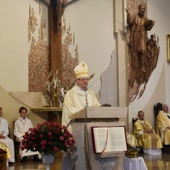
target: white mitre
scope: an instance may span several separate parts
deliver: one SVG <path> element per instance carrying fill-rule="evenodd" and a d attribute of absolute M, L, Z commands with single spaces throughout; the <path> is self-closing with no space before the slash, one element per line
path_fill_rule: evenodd
<path fill-rule="evenodd" d="M 80 64 L 75 67 L 74 71 L 76 75 L 77 79 L 84 77 L 89 77 L 88 72 L 88 66 L 83 60 Z"/>

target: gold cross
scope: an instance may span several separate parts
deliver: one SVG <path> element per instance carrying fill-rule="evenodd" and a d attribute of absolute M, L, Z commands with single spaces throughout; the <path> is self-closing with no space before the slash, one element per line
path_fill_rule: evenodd
<path fill-rule="evenodd" d="M 85 64 L 83 63 L 82 62 L 82 67 L 85 68 Z"/>

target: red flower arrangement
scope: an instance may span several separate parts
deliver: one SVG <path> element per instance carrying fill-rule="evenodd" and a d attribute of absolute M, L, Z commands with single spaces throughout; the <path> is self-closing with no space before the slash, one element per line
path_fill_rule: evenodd
<path fill-rule="evenodd" d="M 47 154 L 51 154 L 55 156 L 57 151 L 61 150 L 65 152 L 74 147 L 75 141 L 72 134 L 70 134 L 70 133 L 65 126 L 63 126 L 61 127 L 58 123 L 54 122 L 53 123 L 49 122 L 45 122 L 41 124 L 37 124 L 37 127 L 35 128 L 30 128 L 28 132 L 25 133 L 24 138 L 22 141 L 22 145 L 21 148 L 22 150 L 26 149 L 27 151 L 30 150 L 34 152 L 35 151 L 39 151 L 40 153 Z"/>

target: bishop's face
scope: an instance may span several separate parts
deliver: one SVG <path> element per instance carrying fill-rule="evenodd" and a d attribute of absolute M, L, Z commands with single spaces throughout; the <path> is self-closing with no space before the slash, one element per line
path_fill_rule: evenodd
<path fill-rule="evenodd" d="M 80 89 L 85 90 L 87 90 L 89 79 L 88 77 L 83 77 L 78 79 L 77 78 L 77 83 L 80 88 Z"/>

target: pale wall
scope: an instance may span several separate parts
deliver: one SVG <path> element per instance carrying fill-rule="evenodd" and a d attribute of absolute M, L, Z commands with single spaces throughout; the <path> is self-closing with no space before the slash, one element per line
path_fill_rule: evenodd
<path fill-rule="evenodd" d="M 95 73 L 94 78 L 90 82 L 89 88 L 93 89 L 97 94 L 101 87 L 100 81 L 100 77 L 102 73 L 106 70 L 109 65 L 111 59 L 110 57 L 112 52 L 115 48 L 115 41 L 113 38 L 113 0 L 81 0 L 73 3 L 66 8 L 64 13 L 66 20 L 67 24 L 71 24 L 71 31 L 75 33 L 75 42 L 78 46 L 78 48 L 80 63 L 83 59 L 88 65 L 90 74 Z"/>
<path fill-rule="evenodd" d="M 11 137 L 12 139 L 13 137 L 13 122 L 20 116 L 19 112 L 19 108 L 22 106 L 26 107 L 28 110 L 28 115 L 29 119 L 31 119 L 34 126 L 38 125 L 36 124 L 48 119 L 47 116 L 47 114 L 42 113 L 36 114 L 31 112 L 30 107 L 27 106 L 17 100 L 16 100 L 8 93 L 7 93 L 5 89 L 3 89 L 0 85 L 0 107 L 2 107 L 3 111 L 3 116 L 7 121 L 8 119 L 9 126 Z"/>
<path fill-rule="evenodd" d="M 13 1 L 9 0 L 4 0 L 6 1 L 0 1 L 0 19 L 1 23 L 0 32 L 0 75 L 1 78 L 0 81 L 0 85 L 5 89 L 8 91 L 28 91 L 28 56 L 30 49 L 30 44 L 28 41 L 28 28 L 29 10 L 29 6 L 33 7 L 35 12 L 35 14 L 38 20 L 40 20 L 39 9 L 39 3 L 36 2 L 38 1 L 30 0 L 17 0 Z M 42 11 L 46 14 L 47 12 L 44 7 Z M 35 31 L 35 37 L 38 38 L 37 35 L 38 35 Z M 48 26 L 48 21 L 47 24 Z"/>
<path fill-rule="evenodd" d="M 69 6 L 65 13 L 66 18 L 67 22 L 71 23 L 71 29 L 75 32 L 76 36 L 76 41 L 79 48 L 80 60 L 86 60 L 89 65 L 91 69 L 98 73 L 93 81 L 93 85 L 91 86 L 96 93 L 99 89 L 100 83 L 98 78 L 108 64 L 104 64 L 110 60 L 109 55 L 102 55 L 109 48 L 116 49 L 115 40 L 111 38 L 113 33 L 110 24 L 116 23 L 110 18 L 115 15 L 114 7 L 111 5 L 113 1 L 94 1 L 96 0 L 90 1 L 79 1 Z M 140 99 L 137 99 L 129 105 L 129 120 L 130 124 L 129 129 L 131 132 L 131 118 L 136 117 L 138 110 L 143 110 L 146 114 L 146 118 L 154 125 L 154 121 L 153 106 L 158 102 L 168 102 L 169 97 L 170 93 L 170 86 L 168 86 L 170 81 L 168 74 L 170 68 L 166 61 L 166 35 L 168 34 L 169 28 L 168 22 L 170 13 L 167 12 L 169 8 L 170 4 L 168 0 L 163 1 L 155 0 L 148 0 L 148 18 L 152 19 L 156 21 L 156 23 L 152 30 L 148 33 L 148 37 L 154 33 L 159 37 L 160 53 L 159 59 L 157 64 L 157 68 L 153 72 L 148 83 L 147 84 L 146 89 L 143 95 Z M 122 24 L 121 15 L 116 15 L 118 22 L 112 27 L 119 27 L 118 36 L 121 36 L 124 30 L 120 28 Z M 118 45 L 118 54 L 124 49 L 124 41 L 120 40 L 118 43 L 123 44 L 121 49 Z M 123 1 L 119 1 L 115 0 L 115 4 L 116 4 L 120 10 L 122 8 L 118 5 L 123 5 Z M 106 41 L 99 41 L 98 35 L 101 39 L 106 38 L 107 44 L 102 43 Z M 123 93 L 120 97 L 125 98 L 127 94 Z M 104 11 L 106 6 L 108 11 L 104 12 Z M 110 19 L 108 24 L 104 22 Z M 99 54 L 94 55 L 96 51 Z M 107 27 L 108 31 L 104 32 Z M 100 50 L 97 46 L 101 46 Z M 121 71 L 121 66 L 118 70 Z M 97 37 L 95 41 L 94 37 Z M 118 14 L 118 10 L 116 14 Z M 122 36 L 122 40 L 124 37 Z M 121 88 L 119 92 L 121 92 Z M 98 60 L 95 59 L 98 58 Z"/>
<path fill-rule="evenodd" d="M 39 3 L 33 0 L 16 0 L 14 1 L 8 0 L 4 1 L 0 1 L 0 19 L 1 23 L 0 30 L 0 75 L 0 107 L 2 107 L 4 116 L 8 120 L 10 131 L 13 138 L 13 122 L 20 116 L 18 111 L 21 106 L 25 106 L 28 110 L 29 116 L 35 127 L 37 123 L 47 120 L 47 116 L 43 114 L 38 115 L 31 112 L 28 106 L 24 105 L 23 103 L 19 102 L 12 97 L 8 92 L 10 91 L 19 92 L 28 92 L 28 55 L 30 48 L 30 44 L 28 41 L 28 25 L 29 9 L 29 5 L 34 8 L 36 17 L 40 20 L 39 9 Z M 47 15 L 46 7 L 41 10 L 44 12 L 43 17 Z M 35 36 L 36 38 L 38 34 L 36 32 Z"/>

